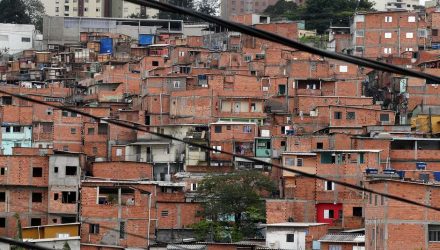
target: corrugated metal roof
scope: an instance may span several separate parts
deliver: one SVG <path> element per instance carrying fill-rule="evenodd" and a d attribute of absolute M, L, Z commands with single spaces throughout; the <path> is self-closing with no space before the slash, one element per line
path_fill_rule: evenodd
<path fill-rule="evenodd" d="M 170 244 L 167 246 L 167 250 L 180 250 L 184 249 L 193 250 L 203 250 L 207 249 L 207 246 L 205 245 L 186 245 L 188 244 L 180 245 L 174 244 Z"/>
<path fill-rule="evenodd" d="M 365 241 L 365 235 L 361 234 L 343 233 L 338 233 L 334 234 L 328 234 L 322 237 L 319 241 L 322 242 L 338 242 L 357 243 L 364 243 Z"/>

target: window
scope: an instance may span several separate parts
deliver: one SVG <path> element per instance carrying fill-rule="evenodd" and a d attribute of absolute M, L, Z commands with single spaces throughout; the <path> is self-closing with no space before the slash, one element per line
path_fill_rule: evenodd
<path fill-rule="evenodd" d="M 334 118 L 340 120 L 338 119 L 342 119 L 342 112 L 336 111 L 338 112 L 334 112 Z"/>
<path fill-rule="evenodd" d="M 122 156 L 122 149 L 116 149 L 116 156 Z"/>
<path fill-rule="evenodd" d="M 364 30 L 356 30 L 356 37 L 364 37 Z"/>
<path fill-rule="evenodd" d="M 108 124 L 103 123 L 99 123 L 101 124 L 98 124 L 98 135 L 107 135 L 108 128 Z"/>
<path fill-rule="evenodd" d="M 286 242 L 294 242 L 294 234 L 287 234 L 286 237 Z"/>
<path fill-rule="evenodd" d="M 247 62 L 253 61 L 252 60 L 252 55 L 245 55 L 244 57 L 244 61 Z"/>
<path fill-rule="evenodd" d="M 347 120 L 355 120 L 355 112 L 347 112 L 346 117 Z"/>
<path fill-rule="evenodd" d="M 231 130 L 231 125 L 227 125 L 226 128 L 227 130 Z"/>
<path fill-rule="evenodd" d="M 6 200 L 6 193 L 4 192 L 0 192 L 0 202 L 5 202 Z"/>
<path fill-rule="evenodd" d="M 286 85 L 282 84 L 278 85 L 278 94 L 281 95 L 285 95 L 286 93 Z"/>
<path fill-rule="evenodd" d="M 181 57 L 185 56 L 185 52 L 183 51 L 179 51 L 179 57 Z"/>
<path fill-rule="evenodd" d="M 89 233 L 92 234 L 99 234 L 99 224 L 89 224 Z"/>
<path fill-rule="evenodd" d="M 66 166 L 66 175 L 74 176 L 77 175 L 77 167 L 75 166 Z"/>
<path fill-rule="evenodd" d="M 365 163 L 364 154 L 365 153 L 360 153 L 359 156 L 359 164 L 364 164 Z"/>
<path fill-rule="evenodd" d="M 59 7 L 56 7 L 55 10 L 55 12 L 59 12 Z"/>
<path fill-rule="evenodd" d="M 416 18 L 415 16 L 408 16 L 408 22 L 415 22 Z"/>
<path fill-rule="evenodd" d="M 222 149 L 222 147 L 220 146 L 213 146 L 214 149 L 219 150 L 221 151 Z M 220 152 L 213 151 L 215 152 L 212 153 L 216 154 L 220 154 Z"/>
<path fill-rule="evenodd" d="M 384 54 L 391 54 L 392 53 L 392 49 L 390 48 L 384 48 Z"/>
<path fill-rule="evenodd" d="M 317 149 L 323 149 L 323 143 L 322 142 L 318 142 L 317 145 Z"/>
<path fill-rule="evenodd" d="M 67 203 L 72 204 L 76 203 L 76 192 L 72 191 L 66 191 L 62 192 L 62 203 Z"/>
<path fill-rule="evenodd" d="M 296 161 L 296 166 L 298 167 L 302 167 L 303 165 L 303 159 L 301 158 L 297 158 Z"/>
<path fill-rule="evenodd" d="M 173 81 L 173 84 L 174 88 L 180 88 L 180 81 Z"/>
<path fill-rule="evenodd" d="M 92 149 L 92 153 L 95 155 L 98 154 L 98 148 L 97 147 L 93 147 Z"/>
<path fill-rule="evenodd" d="M 54 167 L 54 173 L 58 173 L 58 167 Z"/>
<path fill-rule="evenodd" d="M 18 126 L 14 126 L 13 128 L 13 132 L 16 133 L 18 133 L 22 131 L 22 127 Z"/>
<path fill-rule="evenodd" d="M 387 23 L 392 22 L 392 17 L 390 16 L 386 16 L 385 18 L 385 22 L 389 22 Z"/>
<path fill-rule="evenodd" d="M 324 219 L 330 219 L 334 218 L 334 210 L 324 210 Z"/>
<path fill-rule="evenodd" d="M 380 114 L 380 121 L 383 122 L 388 122 L 389 120 L 389 114 Z"/>
<path fill-rule="evenodd" d="M 4 217 L 0 217 L 0 228 L 5 228 L 6 226 L 6 218 Z"/>
<path fill-rule="evenodd" d="M 405 51 L 413 51 L 413 48 L 405 48 Z"/>
<path fill-rule="evenodd" d="M 329 250 L 342 250 L 342 246 L 340 245 L 329 245 Z"/>
<path fill-rule="evenodd" d="M 59 198 L 59 193 L 54 193 L 54 200 L 58 200 Z"/>
<path fill-rule="evenodd" d="M 198 186 L 198 184 L 196 183 L 191 183 L 191 187 L 190 190 L 192 191 L 196 191 Z"/>
<path fill-rule="evenodd" d="M 362 207 L 353 207 L 353 216 L 356 217 L 362 217 Z"/>
<path fill-rule="evenodd" d="M 93 135 L 95 133 L 95 129 L 93 128 L 88 128 L 88 135 Z"/>
<path fill-rule="evenodd" d="M 290 166 L 294 166 L 295 164 L 295 159 L 293 158 L 286 158 L 285 161 L 285 165 Z"/>
<path fill-rule="evenodd" d="M 159 66 L 159 62 L 157 61 L 152 61 L 152 66 Z"/>
<path fill-rule="evenodd" d="M 21 41 L 22 39 L 22 42 L 31 42 L 31 38 L 27 37 L 22 37 Z"/>
<path fill-rule="evenodd" d="M 246 126 L 243 126 L 243 133 L 251 133 L 252 131 L 252 127 L 248 125 L 244 125 Z"/>
<path fill-rule="evenodd" d="M 161 212 L 161 216 L 163 217 L 167 217 L 169 214 L 168 210 L 164 210 L 162 211 Z"/>
<path fill-rule="evenodd" d="M 34 167 L 32 170 L 32 176 L 35 177 L 42 177 L 42 168 L 40 167 Z"/>
<path fill-rule="evenodd" d="M 384 37 L 388 39 L 392 38 L 392 33 L 390 32 L 385 32 L 384 35 Z"/>
<path fill-rule="evenodd" d="M 120 222 L 119 228 L 120 238 L 121 239 L 125 239 L 125 222 Z"/>
<path fill-rule="evenodd" d="M 406 34 L 406 38 L 410 38 L 408 39 L 413 38 L 413 33 L 411 32 L 407 32 Z"/>
<path fill-rule="evenodd" d="M 32 195 L 32 202 L 39 203 L 43 202 L 42 201 L 42 193 L 37 192 L 33 192 Z"/>
<path fill-rule="evenodd" d="M 41 218 L 31 218 L 31 226 L 38 226 L 42 225 Z"/>
<path fill-rule="evenodd" d="M 216 125 L 215 128 L 215 133 L 221 133 L 222 131 L 222 126 L 218 125 Z"/>
<path fill-rule="evenodd" d="M 335 189 L 335 183 L 331 181 L 324 181 L 324 190 L 327 191 L 334 191 Z"/>
<path fill-rule="evenodd" d="M 71 134 L 76 134 L 76 128 L 71 128 Z"/>
<path fill-rule="evenodd" d="M 342 72 L 348 72 L 348 66 L 346 65 L 340 65 L 339 67 L 339 71 Z"/>
<path fill-rule="evenodd" d="M 430 241 L 440 242 L 440 225 L 428 225 L 429 242 Z"/>
<path fill-rule="evenodd" d="M 438 36 L 438 29 L 432 29 L 432 36 Z M 419 33 L 421 33 L 420 30 Z"/>

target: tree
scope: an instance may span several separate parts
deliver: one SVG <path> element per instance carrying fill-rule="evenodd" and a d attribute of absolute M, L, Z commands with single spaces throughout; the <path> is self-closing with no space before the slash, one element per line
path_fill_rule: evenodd
<path fill-rule="evenodd" d="M 357 11 L 371 11 L 374 4 L 368 0 L 306 0 L 305 4 L 300 6 L 294 6 L 294 4 L 285 2 L 285 0 L 281 0 L 276 5 L 268 7 L 265 12 L 273 17 L 286 17 L 291 20 L 305 20 L 305 28 L 309 30 L 317 30 L 318 34 L 323 34 L 331 25 L 340 26 L 349 26 L 349 21 L 351 17 Z M 282 11 L 283 7 L 285 11 Z"/>
<path fill-rule="evenodd" d="M 219 13 L 219 8 L 220 4 L 218 0 L 205 0 L 203 1 L 199 1 L 196 5 L 196 10 L 202 13 L 213 16 L 217 16 Z"/>
<path fill-rule="evenodd" d="M 43 19 L 45 12 L 44 6 L 40 0 L 0 0 L 0 23 L 28 24 L 34 24 L 37 30 L 42 31 Z"/>
<path fill-rule="evenodd" d="M 161 12 L 163 11 L 159 12 L 158 17 L 160 19 L 166 19 L 179 20 L 188 21 L 193 20 L 191 17 L 184 15 L 176 13 L 166 12 Z M 195 7 L 194 0 L 167 0 L 166 2 L 170 4 L 189 9 L 193 9 L 194 11 Z"/>
<path fill-rule="evenodd" d="M 298 8 L 297 4 L 293 1 L 280 0 L 274 5 L 270 5 L 264 12 L 265 15 L 268 15 L 273 18 L 280 18 L 285 17 L 288 13 L 297 9 Z"/>
<path fill-rule="evenodd" d="M 31 18 L 26 12 L 27 9 L 26 6 L 22 0 L 1 0 L 0 3 L 0 23 L 4 23 L 25 24 L 30 24 L 31 22 Z"/>
<path fill-rule="evenodd" d="M 30 17 L 31 23 L 35 25 L 36 29 L 37 30 L 41 32 L 42 32 L 43 26 L 43 17 L 45 14 L 45 8 L 41 1 L 39 0 L 22 0 L 24 3 L 26 7 L 26 14 Z"/>
<path fill-rule="evenodd" d="M 149 17 L 148 15 L 139 13 L 132 13 L 132 14 L 128 16 L 128 18 L 139 19 L 148 19 Z"/>
<path fill-rule="evenodd" d="M 71 249 L 67 241 L 66 241 L 63 246 L 63 249 L 61 250 L 71 250 Z"/>
<path fill-rule="evenodd" d="M 266 176 L 259 172 L 251 171 L 243 171 L 230 174 L 208 176 L 199 185 L 197 196 L 197 200 L 201 201 L 204 208 L 203 215 L 211 221 L 210 227 L 216 228 L 216 232 L 210 231 L 210 235 L 213 234 L 218 237 L 210 237 L 217 241 L 219 235 L 229 234 L 232 240 L 238 240 L 244 237 L 251 237 L 255 235 L 256 231 L 256 223 L 265 221 L 265 203 L 262 197 L 275 191 L 275 184 Z M 205 236 L 209 238 L 206 234 L 206 222 L 202 222 L 204 226 Z M 222 234 L 217 231 L 219 227 L 224 229 Z M 203 237 L 203 231 L 199 230 L 198 231 Z M 197 224 L 195 227 L 197 232 Z"/>

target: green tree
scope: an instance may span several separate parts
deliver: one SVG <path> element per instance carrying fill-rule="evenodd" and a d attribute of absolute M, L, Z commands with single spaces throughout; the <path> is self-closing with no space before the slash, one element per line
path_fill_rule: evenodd
<path fill-rule="evenodd" d="M 22 0 L 24 3 L 26 7 L 26 13 L 29 17 L 31 21 L 31 23 L 35 25 L 36 29 L 41 32 L 42 32 L 43 28 L 43 17 L 45 14 L 45 10 L 44 6 L 40 0 Z"/>
<path fill-rule="evenodd" d="M 63 249 L 61 250 L 71 250 L 71 249 L 67 241 L 66 241 L 63 246 Z"/>
<path fill-rule="evenodd" d="M 264 12 L 265 15 L 268 15 L 273 18 L 281 18 L 286 17 L 287 14 L 294 11 L 298 9 L 298 8 L 297 4 L 293 1 L 280 0 L 274 5 L 270 5 Z"/>
<path fill-rule="evenodd" d="M 291 20 L 305 20 L 306 27 L 305 28 L 309 30 L 316 30 L 320 35 L 328 29 L 330 25 L 341 26 L 349 26 L 350 19 L 356 11 L 371 11 L 374 4 L 368 0 L 306 0 L 305 4 L 300 6 L 296 6 L 291 3 L 286 3 L 285 0 L 281 0 L 276 5 L 268 7 L 265 12 L 275 18 L 278 17 L 285 17 Z M 282 11 L 283 7 L 285 11 Z"/>
<path fill-rule="evenodd" d="M 219 7 L 220 5 L 218 0 L 205 0 L 203 1 L 198 1 L 196 5 L 196 10 L 202 13 L 214 16 L 218 15 L 219 11 Z"/>
<path fill-rule="evenodd" d="M 188 21 L 193 20 L 191 17 L 184 15 L 176 13 L 166 12 L 161 12 L 163 11 L 159 12 L 158 17 L 160 19 L 166 19 L 181 20 Z M 194 10 L 195 8 L 194 0 L 166 0 L 167 3 L 181 7 Z"/>
<path fill-rule="evenodd" d="M 26 12 L 27 9 L 26 6 L 22 0 L 1 0 L 0 3 L 0 23 L 4 23 L 25 24 L 30 24 L 31 22 L 31 18 Z"/>
<path fill-rule="evenodd" d="M 43 5 L 40 0 L 0 0 L 0 23 L 30 24 L 34 24 L 37 30 L 42 31 L 43 17 L 45 13 L 45 9 Z"/>
<path fill-rule="evenodd" d="M 251 237 L 255 235 L 256 231 L 256 223 L 265 221 L 265 202 L 262 197 L 271 194 L 276 188 L 274 182 L 268 177 L 256 171 L 242 171 L 236 173 L 221 175 L 215 175 L 206 177 L 200 184 L 197 195 L 197 200 L 201 201 L 204 209 L 204 214 L 205 218 L 211 221 L 211 224 L 204 222 L 204 230 L 199 230 L 199 236 L 203 236 L 219 241 L 218 237 L 223 238 L 229 235 L 230 240 L 239 240 L 243 237 Z M 206 225 L 217 229 L 217 231 L 210 230 L 208 235 L 206 235 Z M 217 237 L 208 237 L 213 234 Z M 217 232 L 220 228 L 221 233 Z"/>

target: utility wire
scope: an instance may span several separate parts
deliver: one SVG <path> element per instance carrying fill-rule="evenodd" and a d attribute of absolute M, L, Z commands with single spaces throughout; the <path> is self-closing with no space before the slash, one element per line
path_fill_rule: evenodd
<path fill-rule="evenodd" d="M 36 245 L 36 244 L 21 241 L 5 237 L 0 236 L 0 242 L 7 243 L 11 245 L 22 247 L 27 249 L 38 250 L 54 250 L 54 248 L 50 248 Z"/>
<path fill-rule="evenodd" d="M 440 78 L 436 76 L 417 71 L 407 69 L 377 61 L 365 58 L 332 52 L 312 47 L 267 31 L 262 30 L 241 24 L 224 20 L 223 19 L 198 12 L 166 3 L 150 0 L 126 0 L 129 2 L 148 7 L 164 11 L 172 12 L 187 15 L 201 19 L 211 23 L 214 23 L 228 29 L 245 34 L 280 44 L 303 51 L 322 56 L 351 63 L 354 64 L 378 70 L 404 75 L 425 79 L 432 83 L 440 83 Z"/>
<path fill-rule="evenodd" d="M 244 156 L 229 152 L 220 150 L 196 143 L 191 142 L 180 139 L 170 135 L 154 132 L 147 129 L 141 124 L 134 124 L 131 122 L 127 122 L 99 117 L 70 107 L 57 105 L 31 98 L 27 96 L 8 92 L 0 89 L 0 93 L 12 96 L 16 98 L 62 110 L 72 112 L 100 121 L 126 128 L 149 133 L 159 137 L 184 143 L 194 147 L 198 147 L 205 150 L 212 151 L 235 157 L 238 157 L 253 162 L 264 165 L 269 165 L 276 168 L 304 176 L 310 178 L 318 179 L 326 181 L 331 181 L 339 185 L 356 190 L 379 195 L 398 201 L 422 207 L 428 208 L 433 210 L 440 211 L 440 208 L 398 196 L 380 192 L 374 190 L 349 183 L 337 180 L 330 179 L 319 175 L 309 173 L 295 169 L 291 169 L 283 166 L 271 163 L 268 163 L 264 161 L 250 157 Z"/>

